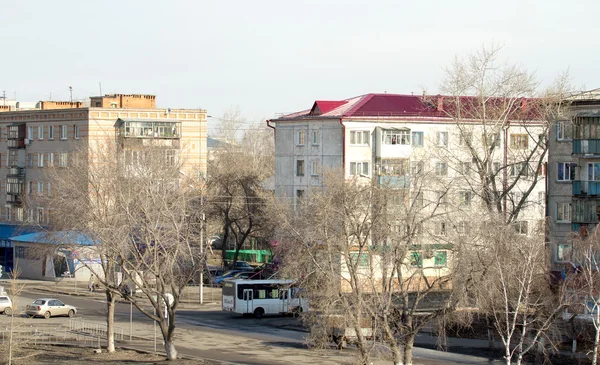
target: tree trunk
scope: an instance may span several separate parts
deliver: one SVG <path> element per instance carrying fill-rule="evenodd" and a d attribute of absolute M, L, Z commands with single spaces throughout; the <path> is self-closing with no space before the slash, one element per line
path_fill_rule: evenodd
<path fill-rule="evenodd" d="M 107 346 L 106 348 L 109 353 L 115 352 L 114 329 L 114 317 L 116 296 L 108 290 L 106 291 L 107 303 Z"/>
<path fill-rule="evenodd" d="M 392 349 L 393 364 L 396 365 L 403 365 L 402 362 L 402 355 L 400 347 L 396 344 L 392 344 Z"/>
<path fill-rule="evenodd" d="M 412 365 L 413 350 L 415 337 L 415 334 L 411 333 L 405 337 L 404 352 L 404 365 Z"/>
<path fill-rule="evenodd" d="M 597 364 L 598 350 L 600 339 L 600 328 L 596 328 L 595 333 L 594 341 L 594 345 L 592 355 L 593 356 L 592 361 L 592 365 L 596 365 Z"/>
<path fill-rule="evenodd" d="M 165 340 L 165 351 L 167 356 L 167 360 L 171 361 L 177 359 L 177 351 L 174 342 L 171 340 Z"/>

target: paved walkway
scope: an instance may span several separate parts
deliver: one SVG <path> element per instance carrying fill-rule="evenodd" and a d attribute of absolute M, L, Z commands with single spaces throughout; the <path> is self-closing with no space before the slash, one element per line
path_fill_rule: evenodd
<path fill-rule="evenodd" d="M 206 328 L 198 330 L 180 326 L 176 332 L 176 345 L 180 355 L 196 357 L 228 363 L 239 364 L 283 365 L 294 364 L 323 365 L 352 364 L 356 362 L 356 350 L 348 349 L 342 351 L 309 349 L 296 341 L 286 341 L 278 336 L 265 334 L 252 337 L 240 336 L 239 332 Z M 431 365 L 452 364 L 485 364 L 494 362 L 487 358 L 442 352 L 424 348 L 415 348 L 415 364 Z M 87 288 L 87 284 L 67 281 L 57 282 L 22 280 L 26 288 L 69 295 L 104 297 L 102 292 L 90 292 Z M 116 321 L 115 325 L 125 329 L 125 341 L 120 342 L 119 346 L 154 351 L 154 326 L 148 323 L 133 322 L 135 338 L 129 342 L 129 321 Z M 487 341 L 449 338 L 447 343 L 451 346 L 462 346 L 472 348 L 487 348 Z M 182 307 L 190 309 L 213 310 L 220 308 L 220 303 L 210 302 L 203 305 L 191 302 L 183 302 Z M 424 334 L 417 338 L 416 344 L 433 348 L 438 338 Z M 157 351 L 163 353 L 162 337 L 157 327 Z M 390 361 L 376 360 L 373 365 L 390 364 Z M 0 279 L 0 286 L 10 287 L 9 282 Z M 419 359 L 424 356 L 427 360 Z"/>

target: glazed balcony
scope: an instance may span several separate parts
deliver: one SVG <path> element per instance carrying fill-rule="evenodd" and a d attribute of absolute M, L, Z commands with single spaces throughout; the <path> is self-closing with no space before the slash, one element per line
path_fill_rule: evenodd
<path fill-rule="evenodd" d="M 572 153 L 579 155 L 600 155 L 600 139 L 573 139 L 573 146 Z"/>
<path fill-rule="evenodd" d="M 575 180 L 572 184 L 572 194 L 576 196 L 583 195 L 591 196 L 595 196 L 600 195 L 600 181 Z"/>

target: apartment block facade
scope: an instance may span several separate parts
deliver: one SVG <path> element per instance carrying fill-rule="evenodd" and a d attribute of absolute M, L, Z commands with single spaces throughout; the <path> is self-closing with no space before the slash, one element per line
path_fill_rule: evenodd
<path fill-rule="evenodd" d="M 472 190 L 471 183 L 477 183 L 472 155 L 468 149 L 495 144 L 491 164 L 498 173 L 499 186 L 518 181 L 502 204 L 509 205 L 525 200 L 516 222 L 519 233 L 528 234 L 542 230 L 545 213 L 545 155 L 539 154 L 540 163 L 530 154 L 545 141 L 541 141 L 546 126 L 542 120 L 515 121 L 491 132 L 489 127 L 475 120 L 458 123 L 444 111 L 444 101 L 442 96 L 433 97 L 386 94 L 369 94 L 345 100 L 314 102 L 312 108 L 267 121 L 275 130 L 275 194 L 296 203 L 312 190 L 323 188 L 323 172 L 329 169 L 343 169 L 345 177 L 401 189 L 412 190 L 411 176 L 420 171 L 430 171 L 437 179 L 449 182 L 450 190 L 441 192 L 432 187 L 425 191 L 425 199 L 432 201 L 448 201 L 449 205 L 458 206 L 467 221 L 476 216 L 477 212 L 486 209 L 482 204 L 480 192 Z M 431 233 L 424 243 L 432 244 L 430 237 L 445 236 L 451 228 L 443 221 L 431 221 L 423 230 Z M 531 173 L 532 169 L 539 169 L 534 181 Z M 438 266 L 434 255 L 429 266 Z M 440 244 L 435 244 L 433 249 L 440 251 Z M 441 237 L 438 242 L 448 241 Z"/>
<path fill-rule="evenodd" d="M 549 224 L 548 245 L 551 252 L 551 265 L 554 270 L 562 270 L 567 266 L 577 265 L 576 260 L 573 256 L 573 240 L 580 236 L 584 237 L 597 227 L 600 217 L 600 88 L 576 94 L 568 98 L 569 108 L 564 120 L 557 121 L 556 126 L 550 130 L 549 140 L 548 183 L 548 201 L 547 212 Z"/>
<path fill-rule="evenodd" d="M 50 167 L 63 167 L 69 165 L 69 155 L 80 146 L 92 146 L 98 142 L 117 139 L 126 147 L 124 153 L 135 154 L 136 148 L 151 145 L 164 149 L 166 164 L 170 159 L 183 158 L 187 173 L 205 175 L 207 163 L 206 130 L 206 111 L 197 109 L 166 109 L 156 108 L 156 98 L 152 95 L 128 95 L 116 94 L 90 98 L 90 107 L 80 102 L 40 101 L 33 110 L 8 110 L 0 113 L 0 223 L 16 223 L 28 221 L 45 222 L 47 216 L 42 207 L 32 207 L 24 205 L 25 195 L 40 195 L 52 193 L 53 187 L 44 178 L 44 169 Z"/>

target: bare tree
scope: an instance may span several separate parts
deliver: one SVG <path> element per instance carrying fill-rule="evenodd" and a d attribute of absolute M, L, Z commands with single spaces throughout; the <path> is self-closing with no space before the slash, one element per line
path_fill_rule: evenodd
<path fill-rule="evenodd" d="M 490 212 L 501 213 L 506 223 L 515 222 L 537 197 L 530 196 L 538 192 L 545 175 L 548 128 L 559 118 L 565 107 L 565 96 L 569 93 L 568 74 L 563 74 L 546 90 L 539 90 L 539 83 L 532 74 L 523 68 L 501 60 L 501 47 L 493 45 L 489 47 L 483 46 L 479 51 L 462 58 L 456 58 L 453 64 L 446 69 L 446 75 L 441 85 L 441 91 L 446 95 L 426 98 L 426 102 L 445 116 L 450 117 L 455 121 L 456 135 L 445 137 L 456 138 L 460 149 L 445 149 L 443 157 L 457 166 L 468 166 L 467 170 L 457 169 L 458 173 L 463 175 L 469 189 L 484 201 L 486 209 Z"/>
<path fill-rule="evenodd" d="M 217 118 L 218 122 L 218 125 L 216 129 L 216 135 L 221 138 L 227 142 L 232 144 L 236 144 L 239 139 L 239 133 L 243 130 L 246 119 L 243 115 L 241 110 L 238 105 L 237 107 L 232 107 L 226 110 L 220 118 Z"/>
<path fill-rule="evenodd" d="M 503 344 L 506 364 L 521 364 L 525 355 L 534 349 L 553 345 L 556 339 L 552 337 L 552 326 L 568 305 L 569 297 L 564 286 L 552 287 L 550 277 L 547 271 L 547 251 L 544 245 L 539 243 L 544 233 L 539 231 L 526 235 L 519 231 L 518 227 L 502 225 L 503 217 L 496 217 L 496 219 L 486 219 L 481 227 L 479 243 L 465 253 L 476 259 L 470 260 L 471 264 L 479 266 L 481 270 L 471 270 L 478 274 L 477 284 L 472 292 L 482 313 L 489 316 Z"/>
<path fill-rule="evenodd" d="M 271 131 L 263 127 L 259 129 L 251 129 L 245 134 L 240 143 L 230 145 L 223 151 L 219 153 L 209 166 L 208 191 L 209 191 L 208 208 L 209 216 L 213 226 L 219 226 L 222 236 L 224 258 L 229 242 L 233 242 L 235 251 L 233 261 L 237 260 L 240 251 L 249 240 L 257 240 L 265 242 L 270 236 L 272 231 L 272 225 L 265 209 L 265 205 L 272 193 L 269 187 L 274 173 L 273 165 L 274 151 Z"/>
<path fill-rule="evenodd" d="M 47 169 L 47 178 L 55 192 L 38 197 L 38 202 L 49 209 L 51 226 L 62 233 L 51 235 L 61 243 L 79 252 L 75 256 L 95 276 L 107 295 L 108 351 L 114 351 L 114 304 L 119 295 L 130 301 L 145 315 L 157 322 L 163 336 L 168 360 L 176 359 L 177 353 L 174 342 L 176 311 L 184 286 L 197 275 L 203 263 L 200 235 L 201 184 L 186 173 L 184 162 L 179 159 L 174 160 L 159 146 L 138 146 L 134 149 L 129 149 L 113 140 L 108 139 L 76 150 L 71 156 L 69 166 Z M 134 294 L 136 289 L 141 291 L 155 310 L 150 312 Z M 125 288 L 125 277 L 134 284 L 132 288 Z M 123 276 L 119 281 L 117 271 Z"/>
<path fill-rule="evenodd" d="M 600 234 L 596 229 L 588 236 L 578 236 L 573 240 L 574 245 L 571 259 L 574 266 L 572 272 L 566 274 L 565 284 L 570 292 L 573 294 L 573 302 L 571 307 L 577 315 L 572 320 L 576 320 L 580 318 L 585 325 L 591 323 L 594 331 L 593 342 L 593 348 L 591 352 L 592 364 L 595 365 L 598 363 L 598 351 L 600 343 L 600 291 L 598 286 L 600 281 Z"/>
<path fill-rule="evenodd" d="M 308 293 L 312 312 L 303 315 L 310 327 L 320 330 L 325 316 L 342 316 L 360 351 L 360 363 L 367 363 L 373 350 L 373 342 L 390 347 L 393 364 L 411 364 L 414 341 L 417 333 L 433 319 L 450 312 L 457 304 L 453 294 L 452 271 L 456 247 L 449 243 L 453 224 L 448 215 L 456 209 L 445 197 L 450 194 L 450 185 L 435 175 L 434 171 L 422 166 L 414 170 L 409 179 L 407 160 L 402 173 L 402 179 L 410 184 L 373 184 L 367 180 L 345 180 L 342 173 L 330 172 L 324 175 L 325 189 L 310 194 L 297 205 L 296 212 L 280 211 L 280 243 L 277 247 L 277 253 L 283 261 L 283 275 L 293 277 Z M 344 344 L 344 335 L 334 334 L 333 338 L 321 337 L 326 341 L 333 339 L 339 346 Z M 365 322 L 369 323 L 370 330 L 365 329 Z"/>
<path fill-rule="evenodd" d="M 21 273 L 21 270 L 18 266 L 18 261 L 10 274 L 9 283 L 10 298 L 12 303 L 12 307 L 6 308 L 4 314 L 10 316 L 9 335 L 7 347 L 8 347 L 6 355 L 8 364 L 11 365 L 15 359 L 14 360 L 13 355 L 20 346 L 18 341 L 15 341 L 14 336 L 15 331 L 23 324 L 15 322 L 15 312 L 19 304 L 19 298 L 24 288 L 24 284 L 19 282 L 19 277 Z"/>

